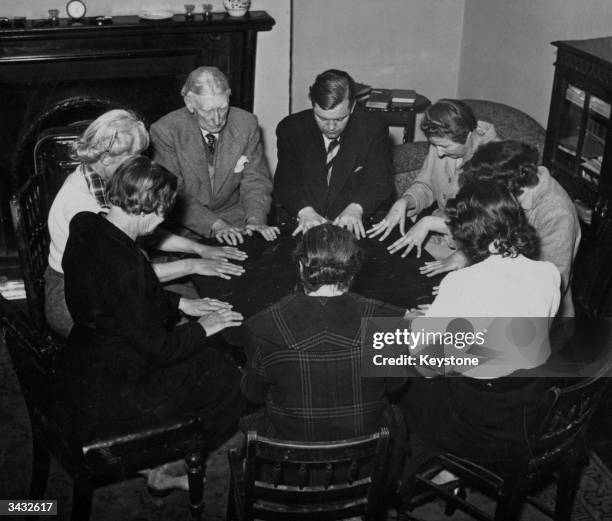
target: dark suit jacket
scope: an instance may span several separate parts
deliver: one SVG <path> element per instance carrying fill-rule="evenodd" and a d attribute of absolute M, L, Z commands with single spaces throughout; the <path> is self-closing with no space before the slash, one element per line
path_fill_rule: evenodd
<path fill-rule="evenodd" d="M 274 180 L 274 201 L 280 204 L 294 217 L 303 207 L 312 206 L 320 215 L 333 220 L 352 202 L 358 203 L 364 208 L 364 215 L 371 214 L 391 197 L 393 188 L 392 179 L 391 150 L 387 127 L 377 115 L 363 111 L 357 106 L 340 138 L 340 148 L 334 161 L 330 185 L 327 185 L 326 154 L 323 137 L 315 121 L 312 109 L 288 116 L 279 123 L 277 130 L 278 163 Z"/>
<path fill-rule="evenodd" d="M 387 394 L 400 388 L 405 381 L 401 378 L 366 378 L 362 376 L 361 345 L 362 319 L 372 317 L 402 317 L 405 310 L 351 293 L 330 297 L 313 297 L 297 291 L 249 319 L 246 324 L 246 344 L 247 365 L 241 386 L 244 394 L 251 402 L 267 404 L 263 412 L 241 420 L 243 428 L 257 428 L 260 434 L 286 439 L 308 441 L 328 441 L 375 433 L 381 426 Z"/>
<path fill-rule="evenodd" d="M 258 122 L 254 115 L 239 108 L 230 107 L 227 122 L 220 134 L 215 153 L 215 172 L 214 191 L 211 187 L 206 152 L 197 119 L 184 108 L 171 112 L 152 125 L 150 130 L 154 153 L 154 160 L 179 177 L 180 183 L 180 194 L 176 216 L 181 224 L 200 234 L 209 235 L 214 222 L 220 217 L 235 226 L 244 226 L 246 218 L 257 224 L 265 223 L 271 202 L 272 182 L 261 144 Z"/>

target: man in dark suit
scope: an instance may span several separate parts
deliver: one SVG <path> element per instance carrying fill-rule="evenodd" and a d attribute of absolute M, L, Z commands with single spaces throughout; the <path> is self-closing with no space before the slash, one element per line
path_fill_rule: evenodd
<path fill-rule="evenodd" d="M 166 115 L 152 125 L 150 130 L 154 151 L 154 160 L 179 177 L 180 191 L 178 208 L 180 225 L 197 235 L 213 236 L 232 245 L 243 242 L 242 234 L 259 233 L 268 240 L 275 240 L 278 229 L 265 225 L 271 202 L 272 180 L 264 156 L 257 119 L 253 114 L 235 107 L 229 107 L 230 88 L 226 76 L 217 67 L 200 67 L 190 73 L 181 91 L 186 106 Z"/>
<path fill-rule="evenodd" d="M 282 120 L 277 128 L 278 163 L 274 180 L 274 200 L 299 221 L 294 235 L 328 221 L 348 229 L 358 238 L 366 237 L 362 217 L 372 214 L 386 202 L 392 194 L 391 153 L 387 127 L 377 115 L 365 112 L 355 105 L 355 89 L 353 79 L 345 71 L 329 70 L 320 74 L 310 88 L 310 98 L 313 108 L 289 116 Z"/>

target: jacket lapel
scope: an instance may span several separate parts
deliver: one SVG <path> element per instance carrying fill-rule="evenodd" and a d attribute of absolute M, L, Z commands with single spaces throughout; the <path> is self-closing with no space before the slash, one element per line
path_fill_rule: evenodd
<path fill-rule="evenodd" d="M 240 157 L 240 154 L 245 141 L 242 130 L 239 126 L 235 125 L 231 107 L 226 125 L 220 133 L 215 156 L 215 173 L 214 192 L 215 196 L 220 193 L 223 187 L 234 172 L 237 163 Z"/>
<path fill-rule="evenodd" d="M 340 138 L 340 144 L 338 152 L 334 161 L 328 194 L 328 207 L 330 207 L 339 194 L 343 191 L 343 187 L 349 179 L 353 171 L 355 161 L 357 156 L 358 148 L 355 139 L 354 125 L 351 125 L 352 121 L 350 121 Z"/>
<path fill-rule="evenodd" d="M 187 142 L 183 144 L 184 150 L 189 151 L 185 156 L 189 164 L 189 169 L 194 173 L 193 177 L 200 180 L 212 199 L 212 189 L 209 176 L 207 155 L 204 146 L 202 133 L 196 118 L 192 114 L 188 119 L 190 127 L 189 132 L 186 132 Z"/>
<path fill-rule="evenodd" d="M 325 145 L 322 134 L 314 119 L 314 112 L 305 131 L 304 147 L 302 149 L 304 152 L 304 164 L 312 164 L 313 167 L 311 171 L 313 175 L 308 177 L 307 181 L 312 187 L 313 193 L 320 208 L 325 208 L 326 204 L 328 187 L 326 177 L 326 154 Z"/>

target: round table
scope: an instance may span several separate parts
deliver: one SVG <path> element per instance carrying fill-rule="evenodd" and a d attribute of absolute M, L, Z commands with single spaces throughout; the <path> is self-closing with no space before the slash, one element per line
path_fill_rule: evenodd
<path fill-rule="evenodd" d="M 293 291 L 302 289 L 298 284 L 297 271 L 292 258 L 292 253 L 299 239 L 291 236 L 291 229 L 285 229 L 277 240 L 270 242 L 265 241 L 261 236 L 245 237 L 245 243 L 239 247 L 250 256 L 242 263 L 246 272 L 241 276 L 226 280 L 218 278 L 199 276 L 193 276 L 193 282 L 200 296 L 216 298 L 230 303 L 247 318 L 264 309 Z M 366 261 L 362 270 L 355 278 L 351 291 L 367 297 L 375 298 L 405 308 L 410 308 L 420 303 L 433 300 L 432 288 L 440 283 L 441 276 L 428 278 L 418 272 L 418 268 L 433 258 L 424 250 L 419 260 L 414 251 L 404 258 L 398 253 L 392 255 L 388 253 L 387 248 L 400 234 L 396 231 L 382 243 L 377 239 L 363 239 L 358 242 L 366 254 Z M 235 343 L 235 335 L 226 330 L 225 338 L 231 343 Z"/>

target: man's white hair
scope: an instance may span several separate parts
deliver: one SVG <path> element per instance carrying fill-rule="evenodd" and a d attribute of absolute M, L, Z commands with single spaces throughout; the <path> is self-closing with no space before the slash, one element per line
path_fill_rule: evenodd
<path fill-rule="evenodd" d="M 184 98 L 190 92 L 197 95 L 209 94 L 216 95 L 225 95 L 229 96 L 231 92 L 227 78 L 217 67 L 206 66 L 202 66 L 191 72 L 187 78 L 181 90 L 181 94 Z"/>

